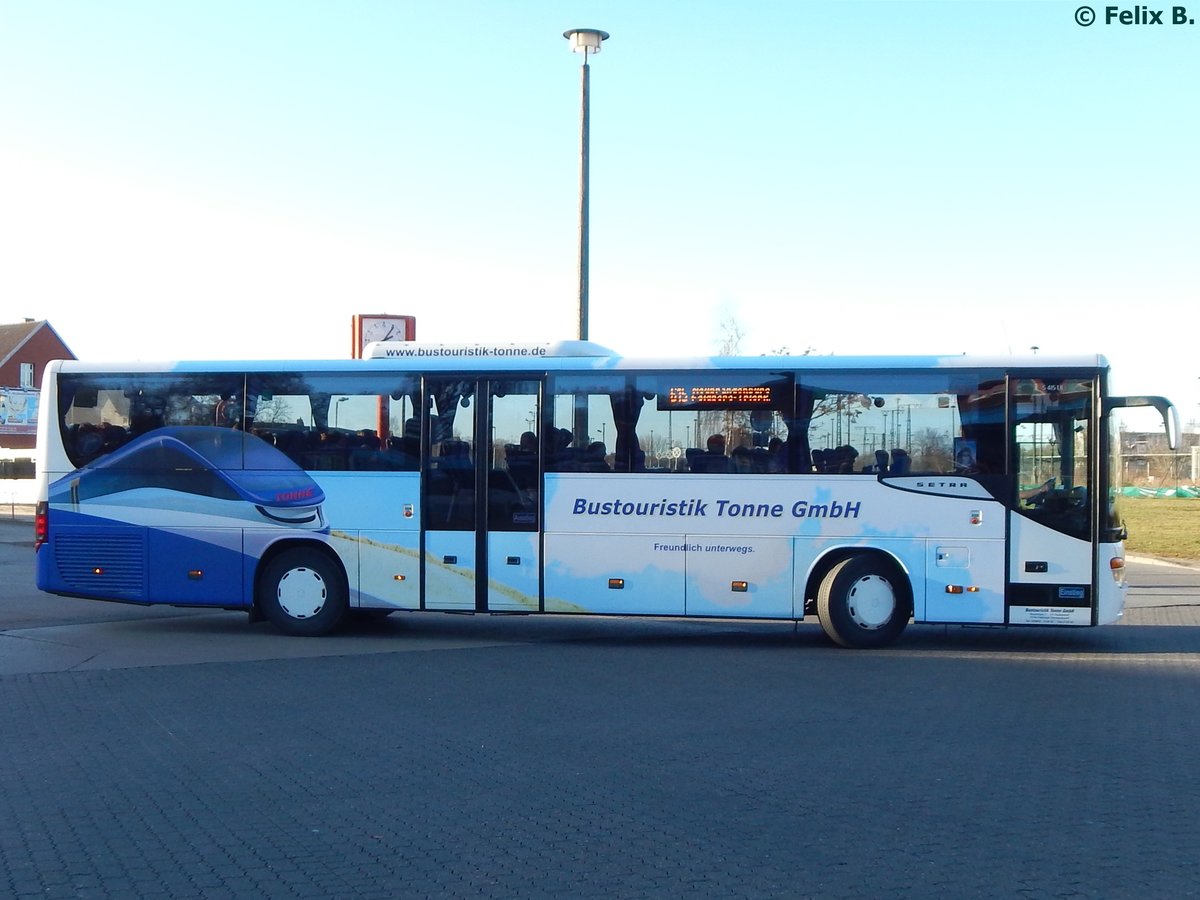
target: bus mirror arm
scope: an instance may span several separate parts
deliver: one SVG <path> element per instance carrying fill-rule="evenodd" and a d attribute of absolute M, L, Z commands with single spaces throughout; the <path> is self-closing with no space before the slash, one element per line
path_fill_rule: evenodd
<path fill-rule="evenodd" d="M 1163 424 L 1168 437 L 1169 450 L 1177 450 L 1180 431 L 1180 424 L 1178 410 L 1167 398 L 1159 396 L 1143 396 L 1108 397 L 1109 406 L 1114 409 L 1119 408 L 1152 407 L 1156 409 L 1162 418 Z"/>

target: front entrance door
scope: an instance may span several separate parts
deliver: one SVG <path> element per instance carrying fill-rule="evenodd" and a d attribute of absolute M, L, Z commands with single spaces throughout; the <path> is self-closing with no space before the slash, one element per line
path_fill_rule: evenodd
<path fill-rule="evenodd" d="M 429 451 L 426 455 L 424 518 L 424 605 L 426 609 L 537 612 L 540 608 L 540 577 L 541 457 L 536 429 L 540 418 L 541 383 L 537 380 L 430 378 L 426 384 L 426 429 Z"/>

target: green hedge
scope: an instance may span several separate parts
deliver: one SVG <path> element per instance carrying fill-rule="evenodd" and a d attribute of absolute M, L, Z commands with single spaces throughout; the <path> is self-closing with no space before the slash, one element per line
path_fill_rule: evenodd
<path fill-rule="evenodd" d="M 1191 499 L 1200 498 L 1200 489 L 1186 487 L 1153 489 L 1132 487 L 1121 488 L 1121 496 L 1145 498 L 1170 498 Z"/>

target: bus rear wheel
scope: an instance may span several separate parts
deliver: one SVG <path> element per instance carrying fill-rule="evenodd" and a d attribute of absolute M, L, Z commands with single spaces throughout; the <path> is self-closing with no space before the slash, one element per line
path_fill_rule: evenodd
<path fill-rule="evenodd" d="M 830 569 L 820 583 L 817 599 L 817 612 L 824 631 L 837 644 L 850 648 L 875 648 L 885 646 L 896 640 L 906 627 L 912 610 L 907 582 L 896 566 L 874 555 L 859 554 L 840 561 Z"/>
<path fill-rule="evenodd" d="M 287 634 L 301 636 L 317 636 L 327 634 L 339 625 L 348 610 L 347 594 L 339 567 L 327 554 L 300 548 L 292 548 L 281 552 L 269 561 L 262 572 L 257 591 L 257 602 L 263 614 L 278 628 Z"/>

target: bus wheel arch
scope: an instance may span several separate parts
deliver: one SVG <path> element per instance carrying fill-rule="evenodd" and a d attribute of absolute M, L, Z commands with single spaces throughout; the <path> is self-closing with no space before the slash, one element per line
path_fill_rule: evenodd
<path fill-rule="evenodd" d="M 901 566 L 893 557 L 878 551 L 865 550 L 841 553 L 814 575 L 817 614 L 824 631 L 835 643 L 848 648 L 879 648 L 894 642 L 906 628 L 913 611 L 913 596 L 911 582 Z"/>
<path fill-rule="evenodd" d="M 328 634 L 346 618 L 349 608 L 348 580 L 340 559 L 325 545 L 309 541 L 297 541 L 277 545 L 261 562 L 255 578 L 254 603 L 260 613 L 286 634 L 300 636 L 318 636 Z"/>

